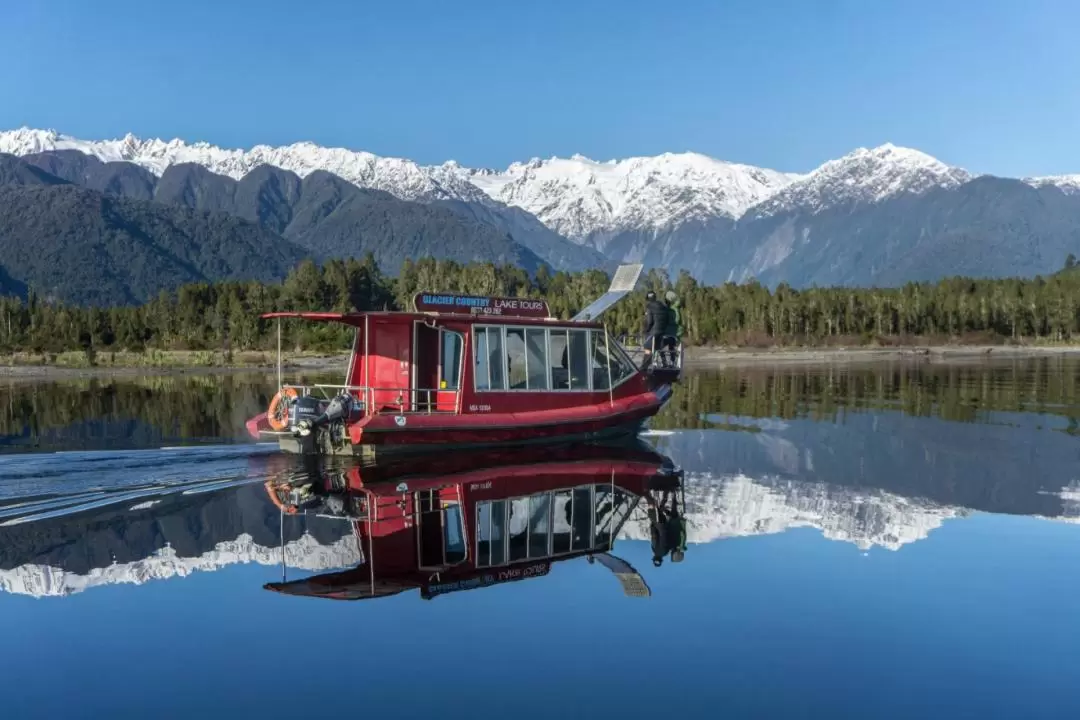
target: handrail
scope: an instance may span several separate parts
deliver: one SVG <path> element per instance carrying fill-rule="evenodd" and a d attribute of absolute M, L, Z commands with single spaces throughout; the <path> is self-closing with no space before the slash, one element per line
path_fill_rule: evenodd
<path fill-rule="evenodd" d="M 618 342 L 640 370 L 646 349 L 643 335 L 629 335 L 625 334 L 618 337 Z M 682 341 L 677 338 L 674 350 L 668 350 L 661 347 L 653 349 L 658 359 L 665 361 L 668 369 L 681 370 L 683 366 L 684 348 Z M 657 368 L 654 363 L 649 369 Z"/>
<path fill-rule="evenodd" d="M 294 389 L 302 396 L 311 396 L 313 390 L 323 391 L 323 397 L 330 400 L 325 391 L 349 392 L 359 404 L 365 415 L 379 414 L 384 410 L 375 406 L 375 393 L 397 394 L 395 401 L 387 403 L 387 411 L 396 414 L 417 414 L 456 413 L 461 391 L 456 389 L 424 388 L 371 387 L 356 385 L 314 384 L 312 385 L 286 385 L 282 387 Z M 439 393 L 452 393 L 452 408 L 448 410 L 439 410 Z"/>
<path fill-rule="evenodd" d="M 395 414 L 416 414 L 455 413 L 460 390 L 452 389 L 428 388 L 391 388 L 380 387 L 376 388 L 367 388 L 368 400 L 367 406 L 373 414 L 379 414 L 383 410 L 374 406 L 374 392 L 398 393 L 396 402 L 388 403 L 391 407 L 386 410 Z M 453 401 L 449 410 L 438 410 L 438 397 L 439 393 L 452 393 Z"/>

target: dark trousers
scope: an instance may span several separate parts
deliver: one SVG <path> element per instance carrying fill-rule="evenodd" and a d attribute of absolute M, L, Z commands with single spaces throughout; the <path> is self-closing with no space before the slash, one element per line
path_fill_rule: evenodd
<path fill-rule="evenodd" d="M 653 361 L 655 354 L 662 349 L 662 335 L 649 335 L 644 338 L 644 343 L 646 351 L 643 362 L 643 369 L 647 369 Z"/>

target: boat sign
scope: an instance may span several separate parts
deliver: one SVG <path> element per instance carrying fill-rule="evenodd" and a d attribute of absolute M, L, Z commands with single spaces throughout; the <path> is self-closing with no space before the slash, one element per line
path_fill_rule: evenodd
<path fill-rule="evenodd" d="M 417 312 L 431 312 L 474 315 L 534 318 L 546 318 L 551 316 L 547 302 L 541 299 L 500 297 L 431 293 L 418 293 L 414 298 L 414 307 Z"/>
<path fill-rule="evenodd" d="M 540 562 L 524 567 L 509 567 L 498 569 L 494 568 L 484 573 L 463 578 L 425 584 L 421 588 L 421 595 L 423 599 L 431 599 L 437 596 L 453 592 L 474 589 L 548 575 L 551 566 L 551 562 Z"/>

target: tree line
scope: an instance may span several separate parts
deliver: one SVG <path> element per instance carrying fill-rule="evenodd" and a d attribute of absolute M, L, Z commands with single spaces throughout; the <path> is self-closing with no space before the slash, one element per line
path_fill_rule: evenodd
<path fill-rule="evenodd" d="M 285 310 L 358 311 L 408 309 L 416 292 L 425 291 L 545 298 L 556 316 L 566 319 L 606 290 L 610 277 L 601 271 L 551 272 L 542 267 L 533 277 L 518 267 L 428 259 L 406 261 L 397 277 L 385 275 L 370 255 L 359 260 L 300 263 L 281 283 L 225 282 L 188 284 L 139 306 L 87 307 L 44 301 L 31 290 L 26 298 L 0 297 L 0 353 L 35 353 L 164 350 L 267 350 L 276 346 L 275 324 L 258 317 L 265 312 Z M 645 290 L 675 291 L 683 304 L 684 339 L 692 345 L 800 345 L 929 342 L 1069 341 L 1080 334 L 1080 270 L 1069 267 L 1051 277 L 991 279 L 952 278 L 933 283 L 910 283 L 898 288 L 814 288 L 798 290 L 782 284 L 773 291 L 755 282 L 711 286 L 700 284 L 685 272 L 673 280 L 663 271 L 649 271 L 637 293 L 611 309 L 605 319 L 615 334 L 641 332 Z M 331 352 L 348 346 L 350 329 L 331 324 L 283 323 L 287 349 Z"/>

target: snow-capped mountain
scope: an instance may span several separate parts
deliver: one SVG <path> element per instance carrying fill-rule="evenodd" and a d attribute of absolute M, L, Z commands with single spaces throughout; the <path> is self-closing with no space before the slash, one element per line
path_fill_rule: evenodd
<path fill-rule="evenodd" d="M 181 140 L 141 139 L 131 134 L 119 139 L 99 141 L 87 141 L 48 130 L 22 128 L 0 134 L 0 152 L 20 156 L 56 150 L 75 150 L 107 162 L 128 162 L 141 166 L 160 177 L 169 166 L 185 163 L 201 165 L 215 173 L 239 180 L 259 165 L 269 165 L 294 172 L 302 178 L 317 170 L 325 170 L 359 186 L 383 190 L 405 200 L 452 199 L 479 200 L 487 197 L 474 187 L 458 182 L 453 174 L 443 176 L 455 185 L 446 188 L 430 173 L 410 160 L 380 157 L 367 152 L 323 147 L 307 142 L 280 147 L 260 145 L 247 150 L 225 149 L 202 142 L 189 144 Z"/>
<path fill-rule="evenodd" d="M 1051 176 L 1041 177 L 1025 178 L 1023 181 L 1036 188 L 1052 186 L 1058 188 L 1068 195 L 1080 195 L 1080 174 L 1070 174 L 1072 175 Z"/>
<path fill-rule="evenodd" d="M 82 140 L 50 130 L 24 128 L 0 133 L 0 152 L 21 156 L 56 150 L 76 150 L 105 161 L 131 162 L 159 176 L 172 164 L 195 163 L 215 172 L 238 180 L 260 165 L 271 165 L 305 177 L 318 169 L 330 172 L 362 187 L 384 190 L 401 199 L 422 201 L 449 200 L 515 206 L 536 216 L 550 229 L 579 243 L 588 242 L 602 247 L 609 236 L 624 231 L 661 231 L 692 222 L 721 218 L 736 220 L 752 209 L 755 215 L 793 207 L 814 208 L 849 201 L 878 201 L 902 192 L 920 192 L 935 186 L 952 187 L 972 177 L 921 152 L 886 144 L 873 149 L 859 149 L 803 175 L 726 162 L 695 153 L 675 153 L 598 162 L 579 155 L 511 164 L 505 171 L 466 168 L 452 161 L 436 166 L 422 166 L 408 159 L 381 157 L 368 152 L 322 147 L 306 141 L 278 148 L 260 144 L 248 150 L 222 148 L 203 142 L 188 143 L 182 140 L 141 139 L 133 135 L 102 141 Z"/>
<path fill-rule="evenodd" d="M 242 534 L 234 540 L 220 542 L 210 551 L 196 557 L 184 557 L 167 545 L 149 557 L 126 563 L 116 563 L 81 574 L 44 564 L 28 564 L 9 569 L 0 569 L 0 592 L 41 597 L 69 596 L 95 587 L 119 584 L 143 584 L 150 581 L 189 576 L 195 572 L 212 572 L 234 564 L 280 565 L 282 558 L 282 548 L 258 545 L 250 535 Z M 287 567 L 316 572 L 356 565 L 363 561 L 363 554 L 358 545 L 356 537 L 350 534 L 329 545 L 322 544 L 309 534 L 284 544 L 284 559 Z"/>
<path fill-rule="evenodd" d="M 190 163 L 204 167 L 216 174 L 239 180 L 259 166 L 268 165 L 292 172 L 303 178 L 316 171 L 330 172 L 360 187 L 385 191 L 402 200 L 446 204 L 462 215 L 497 229 L 559 269 L 578 270 L 608 266 L 605 258 L 595 251 L 570 242 L 521 209 L 509 207 L 493 198 L 468 181 L 468 175 L 451 163 L 433 167 L 423 167 L 408 159 L 380 157 L 368 152 L 322 147 L 306 141 L 279 148 L 261 145 L 245 150 L 220 148 L 203 142 L 189 144 L 181 140 L 140 139 L 130 134 L 115 140 L 88 141 L 61 134 L 55 130 L 22 129 L 0 133 L 0 152 L 20 157 L 60 150 L 74 150 L 107 162 L 127 162 L 144 168 L 160 178 L 170 166 Z"/>
<path fill-rule="evenodd" d="M 281 147 L 261 145 L 245 150 L 220 148 L 206 143 L 126 137 L 108 141 L 86 141 L 47 130 L 23 129 L 0 133 L 0 152 L 22 156 L 62 149 L 78 150 L 106 161 L 128 161 L 160 176 L 169 166 L 191 162 L 236 179 L 264 163 L 305 176 L 322 169 L 360 186 L 386 191 L 403 200 L 445 205 L 461 215 L 491 227 L 558 269 L 610 268 L 613 262 L 639 261 L 672 274 L 685 269 L 709 283 L 755 277 L 768 285 L 899 284 L 961 274 L 977 277 L 1054 272 L 1066 254 L 1080 252 L 1075 239 L 1080 226 L 1080 174 L 1015 181 L 975 175 L 918 151 L 889 144 L 856 150 L 802 175 L 721 161 L 691 152 L 599 162 L 580 156 L 514 163 L 504 170 L 471 169 L 452 162 L 426 167 L 409 160 L 303 142 Z M 1064 191 L 1046 199 L 1024 190 L 1047 191 L 1052 186 Z"/>
<path fill-rule="evenodd" d="M 591 241 L 602 248 L 605 236 L 622 231 L 659 230 L 691 220 L 717 217 L 738 218 L 748 208 L 767 198 L 800 177 L 771 170 L 725 162 L 694 153 L 666 154 L 656 156 L 599 162 L 577 155 L 569 159 L 554 158 L 513 164 L 503 172 L 484 170 L 472 171 L 468 178 L 493 197 L 532 212 L 548 226 L 577 241 Z"/>
<path fill-rule="evenodd" d="M 817 528 L 826 539 L 850 543 L 864 551 L 876 546 L 895 551 L 906 545 L 926 538 L 947 519 L 966 517 L 968 510 L 937 505 L 929 501 L 902 497 L 879 489 L 859 489 L 777 478 L 754 478 L 743 475 L 722 476 L 705 473 L 688 473 L 685 486 L 687 539 L 690 544 L 702 544 L 733 537 L 745 537 L 779 533 L 798 527 Z M 624 526 L 622 538 L 646 540 L 650 537 L 648 521 L 640 520 Z"/>
<path fill-rule="evenodd" d="M 970 180 L 973 176 L 965 170 L 950 166 L 920 151 L 886 144 L 872 149 L 860 148 L 839 159 L 828 161 L 810 173 L 788 184 L 749 210 L 748 215 L 756 218 L 792 210 L 817 212 L 827 208 L 849 203 L 876 203 L 903 193 L 921 193 L 933 188 L 954 188 Z"/>

